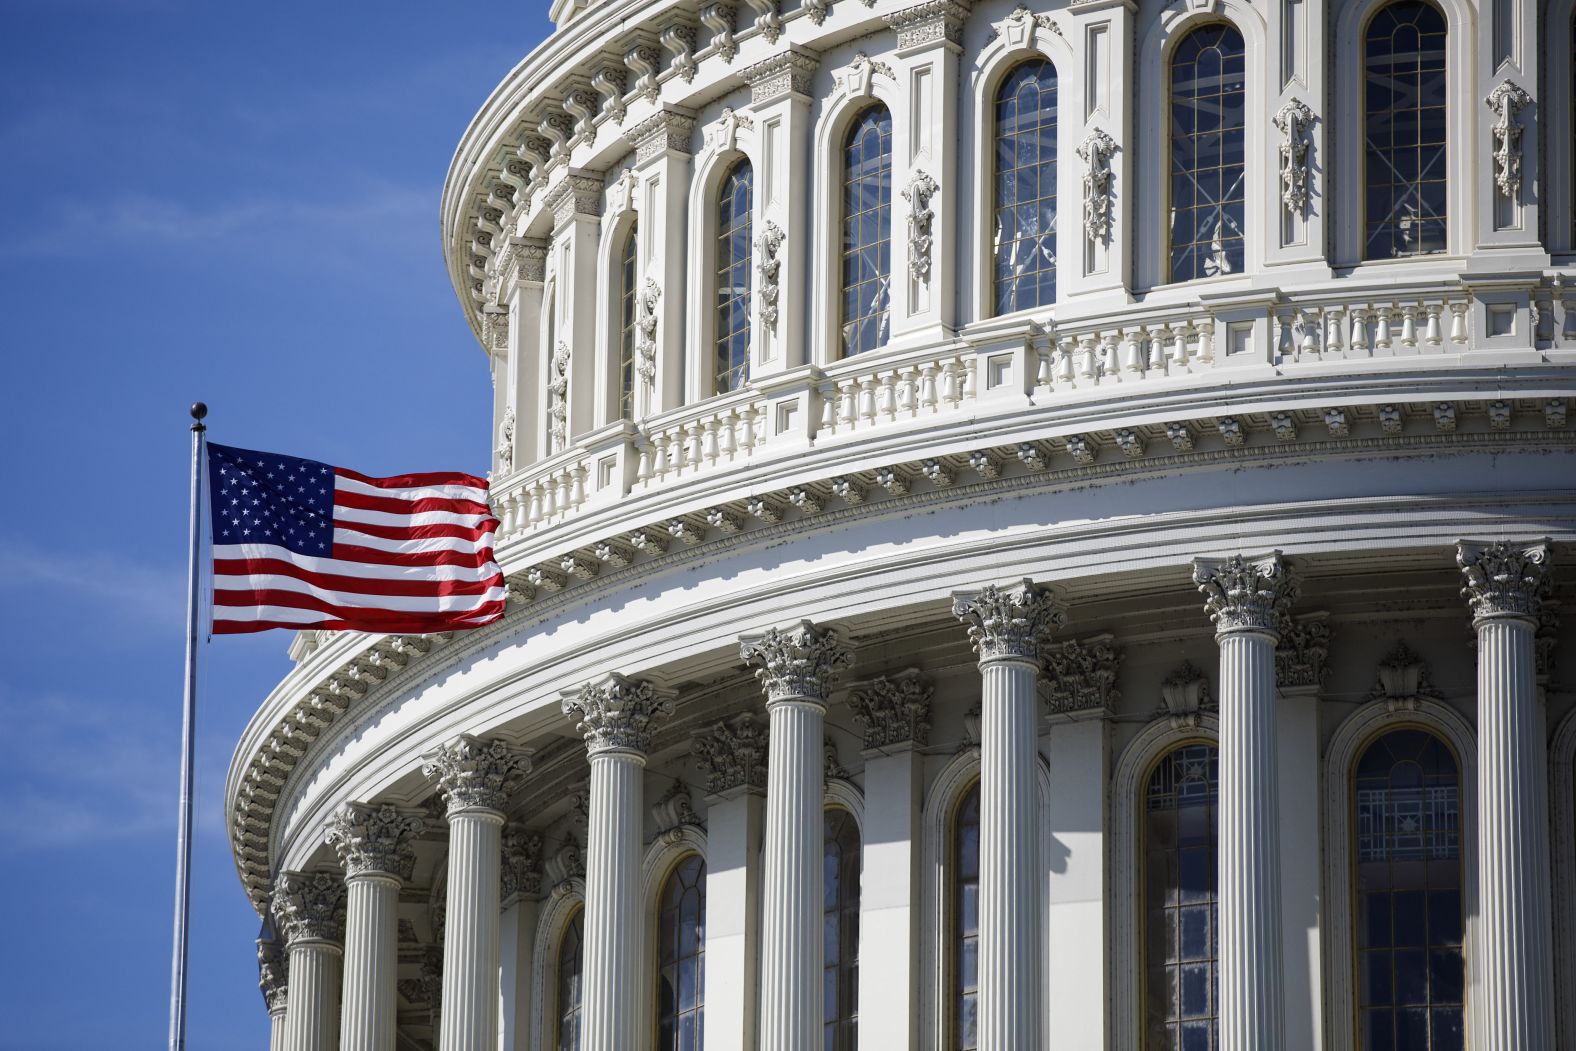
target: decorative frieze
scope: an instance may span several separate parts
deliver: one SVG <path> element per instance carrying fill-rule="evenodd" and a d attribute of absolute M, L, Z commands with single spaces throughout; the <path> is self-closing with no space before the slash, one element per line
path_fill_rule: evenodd
<path fill-rule="evenodd" d="M 674 710 L 673 697 L 666 691 L 660 691 L 650 683 L 613 673 L 597 682 L 584 684 L 577 694 L 562 699 L 562 712 L 577 722 L 576 729 L 582 734 L 590 754 L 612 751 L 646 753 L 650 751 L 652 734 L 657 723 L 671 716 Z"/>
<path fill-rule="evenodd" d="M 517 749 L 501 738 L 482 739 L 469 735 L 459 735 L 423 757 L 422 774 L 434 783 L 445 802 L 447 815 L 472 808 L 505 811 L 510 798 L 530 771 L 532 764 L 527 753 Z"/>
<path fill-rule="evenodd" d="M 346 913 L 346 889 L 344 881 L 337 873 L 284 871 L 276 877 L 271 904 L 271 913 L 277 930 L 284 935 L 287 946 L 303 941 L 324 941 L 343 944 Z"/>
<path fill-rule="evenodd" d="M 543 840 L 540 833 L 512 824 L 503 831 L 500 875 L 501 881 L 501 901 L 518 894 L 533 898 L 541 893 L 543 863 Z"/>
<path fill-rule="evenodd" d="M 896 45 L 899 50 L 941 42 L 954 47 L 962 47 L 963 28 L 970 10 L 970 4 L 956 0 L 926 0 L 928 1 L 885 16 L 884 20 L 896 35 Z"/>
<path fill-rule="evenodd" d="M 1051 589 L 1039 586 L 1027 578 L 1013 585 L 988 585 L 979 591 L 954 593 L 952 614 L 965 622 L 973 647 L 982 662 L 1000 659 L 1038 661 L 1040 642 L 1066 620 L 1065 607 Z"/>
<path fill-rule="evenodd" d="M 585 174 L 570 174 L 564 176 L 547 194 L 543 204 L 554 214 L 556 225 L 562 226 L 575 216 L 595 219 L 600 218 L 604 185 L 601 177 Z"/>
<path fill-rule="evenodd" d="M 540 284 L 545 281 L 546 263 L 550 249 L 547 241 L 535 239 L 518 239 L 518 254 L 519 276 L 522 281 Z"/>
<path fill-rule="evenodd" d="M 1123 651 L 1114 645 L 1112 635 L 1101 635 L 1081 640 L 1069 640 L 1045 645 L 1041 650 L 1046 670 L 1047 710 L 1052 715 L 1091 711 L 1108 713 L 1120 699 L 1115 684 Z"/>
<path fill-rule="evenodd" d="M 1085 162 L 1086 169 L 1082 179 L 1085 235 L 1091 244 L 1100 245 L 1109 241 L 1112 229 L 1111 203 L 1110 199 L 1112 176 L 1111 160 L 1119 147 L 1109 134 L 1098 128 L 1093 128 L 1076 149 L 1077 156 Z"/>
<path fill-rule="evenodd" d="M 325 840 L 336 852 L 348 876 L 367 874 L 382 874 L 406 878 L 414 861 L 414 841 L 425 830 L 425 823 L 419 815 L 405 812 L 387 803 L 376 805 L 352 802 L 341 806 L 328 821 Z"/>
<path fill-rule="evenodd" d="M 1507 542 L 1488 543 L 1460 541 L 1457 551 L 1457 562 L 1466 582 L 1461 594 L 1468 600 L 1475 620 L 1500 617 L 1512 617 L 1536 621 L 1551 583 L 1552 556 L 1548 540 L 1526 545 L 1513 545 Z"/>
<path fill-rule="evenodd" d="M 626 134 L 627 139 L 636 149 L 636 164 L 643 164 L 665 153 L 671 152 L 687 155 L 693 153 L 692 145 L 695 122 L 693 117 L 674 110 L 663 110 L 645 119 Z"/>
<path fill-rule="evenodd" d="M 1399 642 L 1382 660 L 1377 670 L 1376 682 L 1368 697 L 1373 701 L 1383 701 L 1391 711 L 1416 711 L 1420 700 L 1437 700 L 1441 696 L 1429 680 L 1427 667 L 1423 660 L 1403 642 Z"/>
<path fill-rule="evenodd" d="M 762 634 L 740 638 L 741 659 L 757 668 L 756 675 L 766 691 L 768 701 L 795 699 L 825 700 L 829 694 L 837 675 L 852 662 L 852 654 L 835 630 L 819 628 L 807 620 L 803 620 L 785 629 L 771 628 Z"/>
<path fill-rule="evenodd" d="M 902 195 L 909 206 L 908 223 L 909 271 L 916 280 L 929 283 L 931 268 L 932 231 L 934 216 L 931 200 L 940 187 L 935 179 L 923 170 L 916 169 Z"/>
<path fill-rule="evenodd" d="M 1516 199 L 1521 188 L 1523 130 L 1519 111 L 1531 103 L 1531 98 L 1523 88 L 1507 79 L 1498 84 L 1484 100 L 1495 116 L 1490 129 L 1493 145 L 1492 157 L 1495 183 L 1500 195 L 1512 200 Z"/>
<path fill-rule="evenodd" d="M 768 730 L 764 723 L 749 713 L 743 713 L 726 722 L 720 722 L 694 737 L 693 751 L 698 767 L 706 779 L 707 792 L 717 794 L 737 788 L 745 788 L 764 792 L 767 778 Z"/>
<path fill-rule="evenodd" d="M 1284 139 L 1279 147 L 1282 203 L 1285 210 L 1293 215 L 1300 215 L 1308 204 L 1310 132 L 1315 117 L 1305 102 L 1295 98 L 1286 102 L 1273 117 L 1273 124 L 1283 133 Z"/>
<path fill-rule="evenodd" d="M 1195 729 L 1200 723 L 1202 711 L 1210 707 L 1212 703 L 1207 679 L 1204 672 L 1187 660 L 1164 679 L 1161 685 L 1162 703 L 1173 727 L 1177 729 Z"/>
<path fill-rule="evenodd" d="M 1219 634 L 1240 631 L 1248 631 L 1277 636 L 1287 612 L 1299 593 L 1299 586 L 1288 564 L 1277 551 L 1259 559 L 1249 560 L 1238 554 L 1225 559 L 1194 559 L 1193 578 L 1205 598 L 1205 607 Z"/>
<path fill-rule="evenodd" d="M 795 48 L 791 48 L 742 70 L 742 77 L 751 85 L 751 104 L 757 106 L 773 101 L 786 94 L 809 96 L 811 89 L 811 78 L 819 65 L 819 56 L 812 52 Z M 749 0 L 757 10 L 769 5 L 775 13 L 776 0 Z"/>
<path fill-rule="evenodd" d="M 861 685 L 850 691 L 849 700 L 855 724 L 862 730 L 863 749 L 881 749 L 906 745 L 921 747 L 928 745 L 930 726 L 930 703 L 934 687 L 916 671 L 910 670 L 891 678 L 883 676 Z"/>
<path fill-rule="evenodd" d="M 1297 617 L 1287 617 L 1282 621 L 1279 641 L 1275 655 L 1277 685 L 1282 688 L 1295 687 L 1317 687 L 1322 685 L 1325 677 L 1330 630 L 1327 620 L 1329 614 L 1321 612 Z"/>

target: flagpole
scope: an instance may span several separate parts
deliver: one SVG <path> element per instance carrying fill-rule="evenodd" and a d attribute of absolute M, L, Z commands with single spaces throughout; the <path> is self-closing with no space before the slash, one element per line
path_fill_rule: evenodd
<path fill-rule="evenodd" d="M 192 805 L 194 766 L 194 727 L 196 711 L 196 660 L 198 636 L 201 508 L 206 405 L 198 401 L 191 406 L 192 458 L 191 462 L 187 626 L 177 842 L 177 860 L 169 1032 L 169 1051 L 184 1051 L 186 1043 L 186 1010 L 185 1005 L 189 936 Z"/>

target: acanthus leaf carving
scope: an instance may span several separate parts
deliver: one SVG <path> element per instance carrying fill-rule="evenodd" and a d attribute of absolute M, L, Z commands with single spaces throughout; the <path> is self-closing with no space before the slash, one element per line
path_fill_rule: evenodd
<path fill-rule="evenodd" d="M 661 288 L 654 279 L 648 277 L 641 292 L 638 304 L 639 309 L 636 371 L 647 384 L 654 383 L 656 366 L 657 333 L 659 321 L 658 307 L 662 294 Z"/>
<path fill-rule="evenodd" d="M 1289 566 L 1278 551 L 1258 559 L 1249 560 L 1239 554 L 1223 559 L 1194 559 L 1193 578 L 1205 598 L 1205 607 L 1219 634 L 1237 631 L 1249 631 L 1278 636 L 1284 617 L 1301 590 Z"/>
<path fill-rule="evenodd" d="M 1204 673 L 1189 661 L 1185 662 L 1164 679 L 1161 686 L 1162 703 L 1173 727 L 1177 729 L 1194 729 L 1198 727 L 1202 711 L 1210 707 L 1212 703 L 1207 679 Z"/>
<path fill-rule="evenodd" d="M 768 728 L 765 722 L 748 713 L 743 713 L 726 722 L 719 722 L 693 738 L 693 752 L 698 767 L 706 778 L 707 791 L 713 795 L 739 788 L 763 792 L 766 788 L 768 748 Z"/>
<path fill-rule="evenodd" d="M 1370 700 L 1383 700 L 1391 711 L 1415 711 L 1420 700 L 1436 700 L 1441 697 L 1429 679 L 1427 667 L 1423 660 L 1403 642 L 1399 642 L 1382 660 L 1377 670 L 1375 685 L 1368 695 Z"/>
<path fill-rule="evenodd" d="M 302 941 L 324 941 L 343 944 L 346 913 L 346 887 L 344 881 L 337 873 L 283 871 L 275 880 L 271 905 L 271 913 L 278 931 L 284 934 L 287 945 Z"/>
<path fill-rule="evenodd" d="M 996 659 L 1039 660 L 1039 646 L 1042 640 L 1066 621 L 1065 608 L 1054 592 L 1027 579 L 1004 587 L 992 584 L 976 592 L 955 593 L 953 597 L 953 614 L 965 623 L 975 650 L 982 662 Z"/>
<path fill-rule="evenodd" d="M 1301 214 L 1308 202 L 1310 132 L 1315 115 L 1305 102 L 1295 98 L 1286 102 L 1274 116 L 1273 123 L 1283 133 L 1284 138 L 1279 148 L 1282 204 L 1286 210 L 1294 215 Z"/>
<path fill-rule="evenodd" d="M 1115 685 L 1123 650 L 1113 644 L 1112 635 L 1102 635 L 1081 640 L 1069 640 L 1047 644 L 1041 649 L 1047 675 L 1048 712 L 1053 715 L 1084 711 L 1107 712 L 1120 700 Z"/>
<path fill-rule="evenodd" d="M 762 323 L 769 328 L 775 328 L 778 316 L 779 282 L 781 263 L 778 255 L 785 238 L 783 231 L 773 220 L 767 220 L 760 235 L 756 238 L 756 246 L 759 256 L 757 267 L 761 280 L 758 294 L 760 298 L 759 312 Z"/>
<path fill-rule="evenodd" d="M 929 744 L 930 721 L 930 703 L 934 687 L 916 671 L 911 669 L 893 677 L 882 676 L 851 690 L 849 701 L 855 723 L 862 731 L 864 749 L 879 749 L 911 744 L 921 748 Z"/>
<path fill-rule="evenodd" d="M 698 69 L 698 64 L 695 59 L 696 35 L 694 27 L 684 22 L 674 22 L 663 28 L 659 38 L 662 45 L 674 55 L 670 68 L 685 82 L 692 82 Z"/>
<path fill-rule="evenodd" d="M 533 897 L 541 892 L 543 861 L 543 841 L 541 833 L 515 825 L 505 828 L 502 838 L 502 863 L 500 873 L 501 898 L 505 900 L 517 894 Z"/>
<path fill-rule="evenodd" d="M 499 425 L 498 442 L 495 452 L 497 468 L 500 475 L 508 473 L 513 470 L 514 458 L 514 442 L 516 421 L 513 406 L 507 406 Z"/>
<path fill-rule="evenodd" d="M 1082 181 L 1083 193 L 1085 234 L 1091 244 L 1099 245 L 1109 241 L 1112 228 L 1111 203 L 1111 188 L 1113 175 L 1111 159 L 1119 148 L 1110 135 L 1100 128 L 1093 128 L 1077 148 L 1076 153 L 1087 165 Z"/>
<path fill-rule="evenodd" d="M 916 169 L 902 195 L 909 206 L 908 227 L 909 267 L 914 278 L 926 283 L 930 280 L 934 213 L 931 202 L 939 187 L 935 179 L 923 170 Z"/>
<path fill-rule="evenodd" d="M 390 804 L 373 805 L 352 802 L 345 804 L 334 813 L 327 824 L 325 842 L 334 848 L 348 876 L 376 874 L 403 878 L 414 862 L 414 841 L 425 830 L 425 823 L 419 815 L 404 812 Z"/>
<path fill-rule="evenodd" d="M 736 9 L 732 3 L 714 2 L 707 3 L 700 9 L 700 20 L 712 33 L 710 45 L 716 54 L 727 64 L 731 64 L 737 55 L 738 48 L 733 35 L 733 28 Z"/>
<path fill-rule="evenodd" d="M 471 808 L 505 811 L 510 797 L 532 768 L 529 755 L 500 738 L 481 739 L 463 733 L 423 756 L 422 773 L 438 787 L 449 815 Z"/>
<path fill-rule="evenodd" d="M 741 659 L 757 668 L 757 677 L 765 689 L 768 700 L 803 699 L 825 702 L 839 671 L 852 663 L 852 654 L 836 631 L 817 627 L 808 621 L 801 621 L 787 628 L 770 628 L 762 634 L 740 638 Z"/>
<path fill-rule="evenodd" d="M 633 679 L 614 673 L 594 683 L 587 683 L 575 694 L 564 698 L 561 705 L 563 714 L 577 721 L 576 729 L 582 734 L 590 754 L 616 751 L 644 754 L 650 751 L 653 730 L 658 723 L 672 715 L 674 706 L 671 696 L 645 681 Z"/>
<path fill-rule="evenodd" d="M 1319 687 L 1325 679 L 1330 632 L 1326 614 L 1317 613 L 1298 617 L 1287 616 L 1282 621 L 1279 641 L 1275 655 L 1277 685 L 1281 687 Z"/>
<path fill-rule="evenodd" d="M 1542 603 L 1552 584 L 1552 556 L 1548 540 L 1527 545 L 1516 545 L 1506 542 L 1484 543 L 1460 541 L 1457 551 L 1457 562 L 1466 582 L 1461 593 L 1468 600 L 1475 620 L 1499 617 L 1511 617 L 1537 621 Z"/>
<path fill-rule="evenodd" d="M 257 957 L 259 973 L 259 987 L 269 1014 L 277 1014 L 286 1009 L 288 997 L 288 955 L 283 944 L 274 937 L 264 937 L 257 940 Z"/>
<path fill-rule="evenodd" d="M 670 787 L 650 809 L 659 835 L 686 826 L 697 826 L 701 824 L 699 816 L 694 807 L 688 788 L 682 780 L 675 779 Z"/>
<path fill-rule="evenodd" d="M 1485 99 L 1485 104 L 1494 112 L 1494 121 L 1491 127 L 1495 183 L 1501 195 L 1512 200 L 1516 199 L 1521 187 L 1523 131 L 1519 111 L 1531 103 L 1531 97 L 1523 88 L 1507 79 L 1498 84 Z"/>

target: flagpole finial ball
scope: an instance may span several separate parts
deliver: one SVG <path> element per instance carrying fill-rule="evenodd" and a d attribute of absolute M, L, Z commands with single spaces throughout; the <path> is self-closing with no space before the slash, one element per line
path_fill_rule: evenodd
<path fill-rule="evenodd" d="M 190 411 L 190 415 L 194 420 L 199 421 L 203 420 L 207 416 L 208 408 L 204 402 L 199 401 L 192 404 Z"/>

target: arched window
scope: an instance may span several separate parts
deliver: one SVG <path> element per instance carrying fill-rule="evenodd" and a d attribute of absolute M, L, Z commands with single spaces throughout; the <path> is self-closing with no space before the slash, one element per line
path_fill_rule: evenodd
<path fill-rule="evenodd" d="M 1056 274 L 1057 160 L 1057 73 L 1052 63 L 1037 58 L 1018 65 L 1007 76 L 996 96 L 995 268 L 994 275 L 995 307 L 998 314 L 1054 303 Z"/>
<path fill-rule="evenodd" d="M 749 160 L 741 160 L 730 169 L 721 184 L 718 202 L 715 270 L 716 296 L 714 393 L 725 393 L 741 387 L 749 376 L 753 176 Z"/>
<path fill-rule="evenodd" d="M 657 1018 L 657 1051 L 697 1051 L 701 1048 L 704 978 L 705 864 L 701 855 L 691 854 L 679 861 L 668 875 L 660 895 Z"/>
<path fill-rule="evenodd" d="M 1382 259 L 1439 252 L 1447 248 L 1446 23 L 1440 10 L 1421 0 L 1401 0 L 1379 10 L 1367 27 L 1364 52 L 1365 200 L 1364 259 Z"/>
<path fill-rule="evenodd" d="M 824 903 L 824 1051 L 857 1051 L 859 915 L 861 863 L 861 843 L 859 829 L 852 815 L 845 809 L 835 807 L 826 809 L 824 816 L 824 860 L 823 881 Z"/>
<path fill-rule="evenodd" d="M 890 111 L 882 104 L 866 109 L 852 125 L 845 141 L 842 266 L 842 334 L 844 355 L 851 355 L 882 347 L 888 339 L 891 260 L 892 126 Z"/>
<path fill-rule="evenodd" d="M 1217 1046 L 1218 882 L 1217 878 L 1218 752 L 1212 743 L 1185 744 L 1159 759 L 1146 785 L 1143 830 L 1145 1026 L 1144 1051 L 1176 1048 L 1209 1051 Z"/>
<path fill-rule="evenodd" d="M 620 309 L 619 417 L 630 420 L 634 418 L 635 366 L 636 349 L 637 313 L 636 263 L 637 257 L 637 227 L 631 223 L 621 254 L 622 291 Z"/>
<path fill-rule="evenodd" d="M 979 1045 L 978 1018 L 978 976 L 980 787 L 977 781 L 960 801 L 953 820 L 950 860 L 953 868 L 950 936 L 951 942 L 952 1030 L 951 1051 L 975 1051 Z"/>
<path fill-rule="evenodd" d="M 557 1029 L 556 1048 L 560 1051 L 580 1051 L 582 1024 L 582 977 L 584 922 L 584 909 L 578 909 L 566 926 L 560 939 L 557 963 Z"/>
<path fill-rule="evenodd" d="M 1464 1046 L 1463 882 L 1460 828 L 1460 779 L 1455 757 L 1441 740 L 1420 728 L 1391 730 L 1369 744 L 1358 760 L 1354 778 L 1354 882 L 1358 1004 L 1358 1046 L 1365 1051 L 1400 1048 L 1422 1051 L 1460 1051 Z"/>
<path fill-rule="evenodd" d="M 1207 24 L 1188 33 L 1177 45 L 1171 57 L 1170 281 L 1183 281 L 1244 270 L 1245 184 L 1245 46 L 1240 32 L 1226 24 Z"/>
<path fill-rule="evenodd" d="M 562 370 L 567 368 L 567 362 L 561 362 L 557 350 L 555 288 L 550 283 L 546 292 L 546 316 L 543 355 L 547 380 L 547 403 L 545 447 L 548 454 L 557 452 L 567 439 L 567 377 Z"/>

